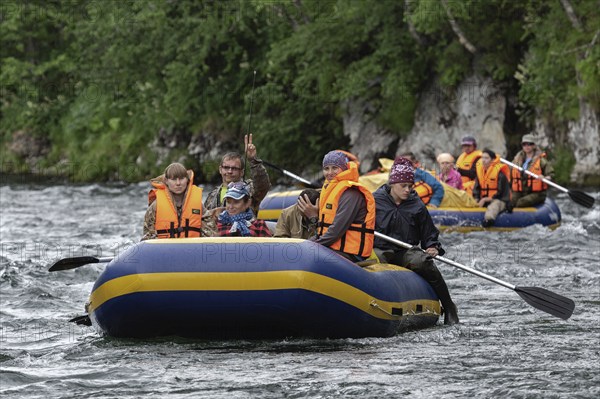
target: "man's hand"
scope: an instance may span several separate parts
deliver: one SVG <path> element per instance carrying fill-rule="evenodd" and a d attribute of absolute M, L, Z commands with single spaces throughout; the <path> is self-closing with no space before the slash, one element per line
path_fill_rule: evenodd
<path fill-rule="evenodd" d="M 486 203 L 488 203 L 492 201 L 492 198 L 488 197 L 484 197 L 483 199 L 482 197 L 478 203 L 479 208 L 480 207 L 484 207 Z"/>
<path fill-rule="evenodd" d="M 244 135 L 245 150 L 248 160 L 252 160 L 256 158 L 257 152 L 256 148 L 254 144 L 252 144 L 252 134 L 248 134 L 250 135 Z"/>
<path fill-rule="evenodd" d="M 431 248 L 427 248 L 425 251 L 429 256 L 434 257 L 438 255 L 439 253 L 438 249 L 434 247 L 429 247 Z"/>
<path fill-rule="evenodd" d="M 314 206 L 310 201 L 306 193 L 303 197 L 299 197 L 297 203 L 300 210 L 307 218 L 318 217 L 319 213 L 319 198 Z"/>
<path fill-rule="evenodd" d="M 226 208 L 224 207 L 219 207 L 211 210 L 207 211 L 208 215 L 216 221 L 218 218 L 219 214 L 223 212 Z"/>

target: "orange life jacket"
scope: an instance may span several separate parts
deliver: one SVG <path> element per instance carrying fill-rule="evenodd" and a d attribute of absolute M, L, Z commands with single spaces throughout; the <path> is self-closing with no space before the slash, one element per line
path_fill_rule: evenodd
<path fill-rule="evenodd" d="M 539 192 L 547 190 L 548 187 L 546 183 L 527 174 L 524 172 L 522 177 L 520 170 L 516 168 L 512 168 L 511 179 L 511 188 L 513 192 L 523 192 L 525 188 L 530 188 L 532 192 Z M 541 160 L 545 156 L 545 152 L 534 158 L 529 164 L 527 170 L 537 175 L 542 175 Z M 523 180 L 525 183 L 525 187 L 523 187 Z"/>
<path fill-rule="evenodd" d="M 149 192 L 149 202 L 151 203 L 154 198 L 157 202 L 156 207 L 155 229 L 158 238 L 201 237 L 202 212 L 202 188 L 193 185 L 193 172 L 188 170 L 188 185 L 181 213 L 181 218 L 178 219 L 177 211 L 166 186 L 163 182 L 156 180 L 152 181 L 152 185 L 156 188 Z"/>
<path fill-rule="evenodd" d="M 482 160 L 477 160 L 476 166 L 477 180 L 478 178 L 480 189 L 480 198 L 488 197 L 492 197 L 498 192 L 498 180 L 499 182 L 498 173 L 504 173 L 508 178 L 508 168 L 500 162 L 499 156 L 496 157 L 491 163 L 487 170 L 484 171 Z"/>
<path fill-rule="evenodd" d="M 467 155 L 465 152 L 461 153 L 457 160 L 456 165 L 457 168 L 469 170 L 476 161 L 480 158 L 482 154 L 482 150 L 475 150 Z M 466 176 L 461 176 L 463 184 L 472 180 Z"/>
<path fill-rule="evenodd" d="M 352 187 L 358 188 L 365 197 L 367 209 L 367 214 L 363 223 L 352 223 L 344 235 L 329 247 L 348 254 L 369 257 L 372 252 L 374 239 L 375 217 L 375 201 L 372 194 L 368 189 L 358 182 L 358 173 L 357 164 L 352 161 L 348 163 L 348 170 L 343 171 L 336 176 L 333 180 L 325 183 L 320 195 L 320 202 L 318 235 L 321 236 L 326 233 L 333 221 L 337 212 L 340 197 L 346 190 Z"/>
<path fill-rule="evenodd" d="M 417 193 L 423 202 L 423 203 L 427 205 L 430 201 L 433 193 L 433 189 L 428 184 L 423 181 L 420 181 L 415 183 L 413 188 Z"/>

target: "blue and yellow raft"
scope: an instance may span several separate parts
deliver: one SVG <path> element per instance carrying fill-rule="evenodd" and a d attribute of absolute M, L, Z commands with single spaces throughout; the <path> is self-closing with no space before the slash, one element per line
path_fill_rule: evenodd
<path fill-rule="evenodd" d="M 94 285 L 87 308 L 93 324 L 108 335 L 115 337 L 152 337 L 172 335 L 187 337 L 226 338 L 320 337 L 388 337 L 404 330 L 430 327 L 437 323 L 440 312 L 440 304 L 432 288 L 418 275 L 401 267 L 385 264 L 360 267 L 320 245 L 300 239 L 257 238 L 196 238 L 169 240 L 149 240 L 132 247 L 109 263 Z"/>
<path fill-rule="evenodd" d="M 510 231 L 538 224 L 554 229 L 560 225 L 561 219 L 561 213 L 556 203 L 549 196 L 543 204 L 534 207 L 520 208 L 515 208 L 512 213 L 503 212 L 497 217 L 494 226 L 485 229 L 493 231 Z M 442 231 L 454 231 L 465 232 L 485 230 L 482 226 L 486 208 L 441 208 L 428 208 L 430 214 L 435 225 Z M 294 190 L 267 194 L 261 203 L 258 217 L 267 220 L 276 221 L 283 209 L 296 203 L 300 190 Z"/>

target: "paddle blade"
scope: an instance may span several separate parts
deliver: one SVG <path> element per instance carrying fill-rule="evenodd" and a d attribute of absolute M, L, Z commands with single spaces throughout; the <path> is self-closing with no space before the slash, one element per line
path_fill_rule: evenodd
<path fill-rule="evenodd" d="M 94 263 L 98 263 L 101 261 L 98 258 L 89 256 L 80 256 L 82 257 L 65 258 L 58 261 L 49 268 L 49 272 L 67 270 L 76 268 L 87 264 Z"/>
<path fill-rule="evenodd" d="M 569 197 L 575 202 L 583 206 L 588 208 L 592 208 L 594 204 L 595 200 L 595 199 L 586 193 L 581 191 L 573 190 L 569 190 L 568 193 Z"/>
<path fill-rule="evenodd" d="M 534 287 L 514 287 L 519 296 L 532 306 L 545 312 L 565 320 L 569 319 L 573 312 L 575 307 L 574 301 L 569 298 L 560 295 L 546 289 Z"/>
<path fill-rule="evenodd" d="M 90 317 L 87 315 L 81 315 L 83 316 L 78 316 L 73 318 L 69 320 L 69 322 L 73 322 L 79 325 L 91 326 L 92 324 Z"/>

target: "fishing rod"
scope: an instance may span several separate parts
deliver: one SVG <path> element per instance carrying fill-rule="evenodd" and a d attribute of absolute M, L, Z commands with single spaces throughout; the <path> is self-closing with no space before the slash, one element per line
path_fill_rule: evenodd
<path fill-rule="evenodd" d="M 257 72 L 255 69 L 253 72 L 253 79 L 250 100 L 250 108 L 249 113 L 248 126 L 246 134 L 247 136 L 246 137 L 249 137 L 250 133 L 252 116 L 253 110 L 253 102 L 255 86 L 255 81 Z M 244 159 L 244 168 L 243 172 L 242 181 L 246 180 L 245 179 L 246 168 L 247 162 L 247 152 L 248 142 L 246 138 L 245 138 Z"/>

